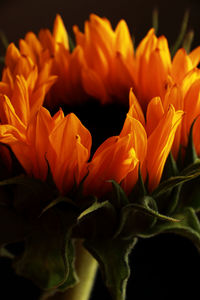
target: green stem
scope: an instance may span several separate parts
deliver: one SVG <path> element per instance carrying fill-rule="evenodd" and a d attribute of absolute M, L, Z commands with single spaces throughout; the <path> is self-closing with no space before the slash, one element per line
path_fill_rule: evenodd
<path fill-rule="evenodd" d="M 59 292 L 49 297 L 44 297 L 40 300 L 46 299 L 51 300 L 89 300 L 95 279 L 96 274 L 98 265 L 97 262 L 82 245 L 82 241 L 77 241 L 76 246 L 76 262 L 75 260 L 76 271 L 79 279 L 79 283 L 72 288 L 70 288 L 65 292 Z"/>

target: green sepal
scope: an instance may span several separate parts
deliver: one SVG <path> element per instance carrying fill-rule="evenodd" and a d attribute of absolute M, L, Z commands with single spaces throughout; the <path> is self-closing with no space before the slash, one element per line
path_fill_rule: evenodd
<path fill-rule="evenodd" d="M 181 210 L 185 207 L 192 207 L 197 213 L 200 212 L 200 188 L 199 190 L 200 184 L 200 178 L 198 177 L 191 181 L 185 183 L 182 188 L 181 190 L 179 204 L 178 209 Z"/>
<path fill-rule="evenodd" d="M 189 168 L 185 169 L 180 173 L 178 169 L 177 164 L 173 157 L 172 153 L 171 152 L 168 156 L 163 172 L 161 182 L 157 189 L 153 192 L 152 196 L 156 199 L 158 210 L 164 214 L 171 215 L 176 209 L 179 203 L 179 199 L 182 186 L 186 179 L 192 180 L 193 178 L 194 177 L 181 178 L 178 176 L 198 176 L 199 171 L 198 167 L 193 165 L 188 167 Z"/>
<path fill-rule="evenodd" d="M 193 208 L 189 207 L 186 207 L 183 211 L 173 215 L 173 217 L 180 220 L 179 222 L 159 222 L 152 228 L 147 232 L 144 232 L 146 233 L 140 236 L 144 238 L 149 237 L 151 237 L 157 235 L 161 233 L 174 233 L 182 236 L 187 238 L 191 240 L 200 252 L 200 223 L 196 214 Z"/>
<path fill-rule="evenodd" d="M 194 40 L 194 31 L 192 30 L 190 30 L 186 35 L 183 41 L 183 45 L 182 45 L 184 49 L 185 49 L 188 54 L 190 53 L 193 40 Z"/>
<path fill-rule="evenodd" d="M 198 198 L 199 194 L 198 190 L 200 171 L 200 160 L 196 159 L 194 163 L 188 166 L 184 169 L 178 175 L 170 177 L 159 184 L 159 186 L 153 191 L 152 196 L 156 201 L 158 206 L 158 210 L 164 214 L 168 214 L 170 215 L 176 211 L 179 211 L 181 206 L 181 210 L 185 206 L 190 206 L 196 209 L 200 209 L 200 204 Z"/>
<path fill-rule="evenodd" d="M 4 247 L 1 247 L 0 250 L 0 257 L 5 257 L 10 259 L 14 259 L 15 256 L 9 251 Z"/>
<path fill-rule="evenodd" d="M 71 199 L 67 197 L 61 195 L 59 196 L 48 204 L 49 205 L 45 206 L 41 213 L 42 214 L 48 210 L 62 203 L 68 204 L 72 206 L 73 206 L 78 209 L 78 208 L 75 202 Z"/>
<path fill-rule="evenodd" d="M 196 119 L 195 119 L 192 124 L 190 128 L 190 130 L 188 138 L 188 143 L 186 149 L 185 157 L 184 161 L 184 165 L 185 167 L 189 165 L 194 163 L 198 158 L 193 141 L 193 128 L 196 121 Z"/>
<path fill-rule="evenodd" d="M 2 56 L 0 56 L 0 64 L 4 64 L 5 62 L 5 58 Z"/>
<path fill-rule="evenodd" d="M 170 152 L 167 158 L 164 168 L 161 181 L 162 183 L 162 181 L 174 176 L 176 176 L 180 173 L 179 172 L 176 162 L 173 157 L 172 153 Z"/>
<path fill-rule="evenodd" d="M 0 40 L 5 49 L 7 49 L 7 48 L 9 45 L 9 43 L 5 34 L 1 29 L 0 32 Z"/>
<path fill-rule="evenodd" d="M 109 291 L 111 295 L 113 300 L 125 300 L 126 294 L 126 287 L 128 279 L 130 275 L 130 270 L 128 261 L 128 257 L 131 251 L 135 245 L 137 240 L 135 237 L 131 239 L 101 239 L 85 240 L 84 245 L 86 248 L 94 257 L 98 262 L 101 270 L 104 282 Z"/>
<path fill-rule="evenodd" d="M 182 186 L 179 198 L 179 202 L 178 204 L 177 211 L 181 210 L 185 207 L 192 207 L 196 212 L 200 212 L 200 192 L 199 188 L 200 184 L 200 161 L 198 158 L 194 163 L 185 168 L 182 172 L 182 174 L 188 174 L 192 176 L 195 176 L 189 181 L 184 183 Z"/>
<path fill-rule="evenodd" d="M 159 25 L 159 12 L 157 8 L 158 7 L 155 7 L 152 12 L 152 27 L 154 28 L 155 32 L 155 34 L 157 34 Z"/>
<path fill-rule="evenodd" d="M 160 197 L 172 190 L 174 188 L 188 181 L 192 180 L 200 175 L 200 174 L 199 170 L 198 172 L 192 174 L 186 175 L 182 175 L 171 177 L 168 179 L 160 183 L 158 187 L 152 192 L 152 197 L 155 199 Z"/>
<path fill-rule="evenodd" d="M 109 199 L 110 203 L 114 206 L 117 211 L 119 211 L 121 208 L 129 203 L 129 201 L 124 191 L 121 187 L 117 182 L 113 180 L 110 180 L 108 181 L 112 183 L 112 193 L 110 198 L 109 196 Z"/>
<path fill-rule="evenodd" d="M 152 197 L 148 196 L 147 196 L 142 199 L 141 204 L 137 203 L 131 203 L 126 206 L 122 208 L 121 213 L 120 219 L 119 226 L 115 234 L 115 237 L 119 236 L 122 238 L 130 238 L 136 236 L 140 236 L 141 233 L 143 233 L 150 228 L 153 227 L 157 220 L 161 220 L 173 222 L 179 221 L 175 219 L 165 215 L 160 214 L 158 211 L 157 206 L 155 201 Z"/>
<path fill-rule="evenodd" d="M 75 43 L 71 36 L 71 35 L 68 34 L 68 35 L 69 46 L 70 52 L 74 52 L 73 51 L 75 47 Z"/>
<path fill-rule="evenodd" d="M 130 202 L 139 202 L 141 198 L 142 200 L 147 194 L 147 190 L 145 186 L 145 184 L 142 177 L 140 168 L 139 166 L 138 173 L 138 179 L 133 189 L 129 195 L 128 198 Z M 146 183 L 146 187 L 148 184 L 148 182 L 147 182 Z M 147 180 L 148 181 L 148 178 Z"/>
<path fill-rule="evenodd" d="M 49 209 L 44 213 L 41 216 L 36 223 L 34 228 L 25 241 L 25 249 L 23 255 L 14 264 L 17 274 L 30 279 L 42 289 L 46 290 L 56 288 L 64 284 L 66 289 L 68 279 L 70 287 L 74 281 L 75 276 L 72 274 L 73 270 L 73 249 L 70 240 L 72 227 L 76 224 L 77 216 L 77 211 L 71 206 L 67 205 L 61 209 L 58 207 Z"/>
<path fill-rule="evenodd" d="M 177 39 L 174 44 L 170 49 L 171 56 L 173 57 L 183 42 L 187 29 L 189 18 L 189 10 L 186 10 L 185 14 L 184 15 L 181 27 L 180 33 Z"/>
<path fill-rule="evenodd" d="M 53 174 L 52 173 L 51 168 L 47 159 L 45 155 L 45 159 L 47 164 L 47 175 L 45 181 L 45 182 L 55 193 L 58 192 L 58 189 L 53 178 Z"/>
<path fill-rule="evenodd" d="M 96 202 L 96 196 L 92 195 L 84 195 L 83 189 L 84 187 L 84 182 L 88 175 L 88 173 L 87 173 L 80 182 L 78 185 L 76 181 L 75 181 L 73 186 L 71 190 L 67 193 L 68 198 L 72 199 L 76 205 L 80 210 L 81 213 Z"/>
<path fill-rule="evenodd" d="M 108 201 L 101 202 L 101 203 L 96 201 L 95 203 L 94 203 L 79 216 L 77 225 L 73 228 L 73 235 L 75 238 L 90 239 L 106 237 L 112 237 L 116 228 L 117 216 L 116 211 L 113 205 Z"/>

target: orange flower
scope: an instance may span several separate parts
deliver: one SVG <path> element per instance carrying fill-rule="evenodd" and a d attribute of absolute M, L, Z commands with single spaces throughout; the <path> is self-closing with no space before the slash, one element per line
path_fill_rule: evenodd
<path fill-rule="evenodd" d="M 175 84 L 169 89 L 164 98 L 163 104 L 165 111 L 169 105 L 172 104 L 174 105 L 175 109 L 179 109 L 185 112 L 182 122 L 178 129 L 176 134 L 174 144 L 173 142 L 172 152 L 176 160 L 181 144 L 184 155 L 184 148 L 187 147 L 189 134 L 192 123 L 196 120 L 193 130 L 193 139 L 196 150 L 198 155 L 200 154 L 199 133 L 198 134 L 199 128 L 199 123 L 198 118 L 200 114 L 200 105 L 199 101 L 200 85 L 200 69 L 193 69 L 187 73 L 180 84 Z"/>
<path fill-rule="evenodd" d="M 120 183 L 128 173 L 135 168 L 138 162 L 138 159 L 136 155 L 135 150 L 133 146 L 134 139 L 132 134 L 128 134 L 123 137 L 118 136 L 114 136 L 107 139 L 97 150 L 88 166 L 89 173 L 84 183 L 84 190 L 86 194 L 91 194 L 100 196 L 110 190 L 112 184 L 107 181 L 112 179 Z"/>
<path fill-rule="evenodd" d="M 52 58 L 51 74 L 58 76 L 58 80 L 51 90 L 46 100 L 47 105 L 52 106 L 62 103 L 69 103 L 69 101 L 74 101 L 78 102 L 85 97 L 85 93 L 82 86 L 81 78 L 81 74 L 82 68 L 85 64 L 82 51 L 80 47 L 76 47 L 72 53 L 70 53 L 68 35 L 61 17 L 57 15 L 55 20 L 52 35 L 48 29 L 44 29 L 39 32 L 39 40 L 43 50 L 47 52 L 50 58 Z M 31 47 L 31 43 L 28 43 L 30 47 Z M 25 37 L 25 41 L 27 40 Z"/>
<path fill-rule="evenodd" d="M 156 188 L 160 181 L 165 163 L 168 155 L 171 149 L 175 134 L 182 119 L 183 113 L 182 111 L 175 111 L 174 107 L 171 104 L 165 113 L 160 97 L 154 98 L 148 103 L 146 118 L 146 125 L 144 122 L 144 116 L 137 100 L 131 90 L 130 93 L 130 107 L 125 124 L 126 128 L 128 120 L 136 118 L 140 121 L 140 130 L 138 130 L 136 135 L 135 128 L 130 126 L 127 132 L 135 132 L 135 147 L 140 163 L 143 179 L 145 181 L 148 172 L 148 182 L 149 190 L 151 191 Z M 128 174 L 123 183 L 124 190 L 128 193 L 132 190 L 137 179 L 137 175 L 135 171 L 133 171 Z M 147 134 L 147 138 L 144 129 L 141 131 L 142 124 L 145 126 Z"/>
<path fill-rule="evenodd" d="M 200 61 L 200 46 L 195 49 L 188 55 L 184 49 L 179 49 L 172 60 L 169 50 L 167 39 L 163 36 L 157 38 L 154 32 L 154 29 L 151 29 L 146 36 L 141 42 L 137 48 L 135 56 L 136 65 L 135 84 L 135 91 L 137 96 L 140 101 L 143 108 L 145 110 L 149 102 L 153 97 L 158 96 L 163 99 L 167 91 L 169 86 L 173 84 L 180 84 L 186 75 L 197 66 Z"/>
<path fill-rule="evenodd" d="M 196 67 L 200 60 L 200 46 L 187 55 L 185 49 L 179 49 L 172 60 L 169 50 L 167 39 L 163 36 L 157 38 L 152 28 L 134 52 L 133 45 L 128 28 L 124 20 L 120 21 L 114 31 L 108 20 L 92 14 L 89 21 L 85 22 L 84 34 L 80 32 L 77 26 L 73 27 L 77 45 L 71 54 L 69 47 L 68 35 L 60 15 L 56 16 L 52 34 L 47 28 L 40 31 L 38 37 L 30 32 L 19 43 L 19 51 L 12 43 L 8 48 L 6 55 L 6 64 L 0 84 L 0 116 L 2 124 L 0 128 L 0 141 L 9 145 L 27 172 L 44 180 L 47 172 L 46 158 L 48 160 L 56 183 L 60 191 L 64 193 L 72 187 L 74 180 L 78 183 L 87 172 L 87 167 L 89 172 L 84 184 L 85 193 L 93 193 L 100 196 L 110 189 L 111 185 L 108 180 L 113 179 L 120 183 L 128 194 L 134 186 L 138 178 L 139 165 L 144 181 L 148 173 L 148 185 L 150 192 L 159 184 L 167 157 L 171 150 L 176 159 L 181 144 L 186 148 L 191 124 L 197 118 L 193 132 L 194 144 L 200 156 L 199 130 L 200 122 L 200 71 Z M 91 137 L 88 131 L 72 113 L 64 117 L 62 110 L 52 117 L 48 111 L 42 107 L 44 101 L 51 108 L 64 103 L 73 104 L 86 97 L 95 97 L 103 103 L 120 100 L 126 103 L 129 94 L 129 111 L 120 134 L 109 138 L 97 149 L 89 164 L 88 162 L 91 145 Z M 186 112 L 183 119 L 183 111 Z"/>
<path fill-rule="evenodd" d="M 167 111 L 164 112 L 160 98 L 153 98 L 149 104 L 147 110 L 147 114 L 149 117 L 146 125 L 150 130 L 148 138 L 147 150 L 146 167 L 148 174 L 148 181 L 149 189 L 152 190 L 157 187 L 160 181 L 165 163 L 171 149 L 175 135 L 177 129 L 182 119 L 183 115 L 183 111 L 175 111 L 173 105 L 170 105 Z M 155 119 L 158 121 L 155 123 Z"/>
<path fill-rule="evenodd" d="M 55 182 L 60 191 L 64 193 L 70 190 L 75 182 L 79 184 L 86 173 L 86 163 L 90 155 L 91 141 L 91 136 L 88 130 L 84 127 L 76 116 L 72 113 L 65 117 L 61 109 L 60 111 L 51 118 L 49 111 L 42 107 L 40 109 L 31 120 L 27 127 L 23 124 L 16 114 L 8 98 L 5 95 L 2 100 L 7 116 L 10 121 L 10 124 L 0 125 L 0 142 L 4 143 L 9 145 L 19 161 L 29 175 L 45 180 L 47 173 L 47 159 Z"/>
<path fill-rule="evenodd" d="M 45 86 L 45 90 L 44 97 L 52 85 L 53 86 L 45 99 L 45 104 L 50 107 L 54 107 L 61 104 L 61 102 L 78 101 L 84 97 L 85 93 L 82 86 L 81 75 L 82 65 L 84 65 L 83 53 L 80 47 L 77 47 L 71 54 L 69 48 L 68 36 L 61 17 L 57 15 L 54 23 L 53 34 L 47 29 L 42 29 L 39 33 L 38 37 L 32 32 L 27 33 L 24 40 L 22 38 L 19 42 L 19 51 L 12 42 L 8 47 L 5 60 L 6 66 L 3 73 L 2 80 L 0 84 L 0 93 L 6 94 L 11 100 L 12 92 L 13 92 L 16 75 L 22 75 L 28 83 L 29 92 L 32 93 L 38 90 L 41 86 Z"/>
<path fill-rule="evenodd" d="M 127 194 L 130 193 L 138 179 L 138 169 L 140 165 L 144 182 L 148 172 L 148 184 L 150 192 L 156 188 L 160 181 L 165 163 L 168 155 L 171 149 L 176 131 L 182 119 L 183 111 L 176 111 L 171 104 L 169 108 L 165 113 L 160 98 L 153 98 L 149 104 L 147 110 L 146 123 L 140 106 L 132 91 L 130 91 L 130 107 L 120 135 L 108 138 L 97 150 L 88 166 L 89 173 L 84 183 L 85 192 L 100 196 L 110 190 L 112 185 L 106 181 L 115 179 L 118 183 L 122 182 L 122 186 Z"/>
<path fill-rule="evenodd" d="M 77 26 L 73 27 L 76 38 L 77 47 L 80 47 L 83 51 L 86 64 L 82 71 L 82 79 L 84 88 L 89 95 L 98 99 L 103 103 L 111 101 L 113 97 L 120 99 L 125 100 L 128 95 L 129 88 L 134 84 L 133 80 L 134 66 L 134 54 L 133 45 L 127 25 L 125 21 L 121 20 L 118 24 L 115 30 L 113 30 L 110 23 L 107 19 L 99 17 L 93 14 L 90 15 L 90 20 L 85 22 L 85 32 L 84 34 L 80 32 Z"/>
<path fill-rule="evenodd" d="M 51 76 L 50 71 L 50 61 L 45 62 L 41 70 L 40 70 L 38 65 L 36 65 L 30 56 L 26 56 L 24 53 L 20 53 L 12 42 L 7 49 L 5 60 L 6 66 L 3 71 L 2 80 L 0 83 L 0 93 L 8 96 L 15 108 L 18 104 L 16 93 L 27 93 L 26 97 L 29 97 L 30 106 L 34 106 L 34 102 L 40 102 L 41 106 L 44 100 L 45 95 L 56 80 L 56 76 Z M 21 87 L 19 81 L 23 81 L 24 83 L 26 91 L 20 91 Z"/>

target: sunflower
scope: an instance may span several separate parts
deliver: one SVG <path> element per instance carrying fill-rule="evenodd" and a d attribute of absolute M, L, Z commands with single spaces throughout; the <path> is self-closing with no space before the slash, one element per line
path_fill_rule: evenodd
<path fill-rule="evenodd" d="M 182 116 L 185 109 L 192 81 L 194 85 L 198 78 L 196 67 L 198 63 L 200 48 L 195 49 L 188 55 L 182 50 L 178 50 L 172 62 L 166 38 L 162 36 L 157 39 L 153 29 L 148 32 L 135 51 L 126 22 L 121 20 L 114 31 L 108 20 L 92 14 L 85 24 L 84 34 L 80 32 L 77 26 L 73 27 L 76 39 L 76 47 L 70 52 L 68 35 L 61 18 L 58 14 L 54 23 L 53 33 L 46 29 L 42 29 L 37 36 L 31 32 L 27 33 L 24 40 L 20 40 L 18 50 L 14 44 L 10 44 L 6 52 L 5 65 L 0 85 L 1 97 L 1 142 L 9 145 L 27 173 L 40 178 L 44 180 L 47 168 L 45 160 L 51 157 L 49 147 L 52 137 L 50 132 L 55 125 L 47 125 L 49 121 L 45 121 L 46 127 L 40 128 L 43 117 L 51 114 L 46 109 L 55 110 L 59 105 L 63 105 L 68 111 L 82 99 L 83 103 L 87 103 L 87 99 L 96 99 L 105 107 L 115 102 L 128 108 L 129 102 L 129 111 L 124 120 L 124 124 L 118 134 L 105 140 L 98 148 L 93 156 L 89 156 L 91 144 L 84 151 L 88 152 L 83 160 L 87 167 L 88 175 L 85 181 L 85 191 L 97 194 L 102 193 L 101 185 L 108 186 L 107 180 L 115 179 L 118 183 L 122 182 L 128 193 L 133 187 L 137 180 L 139 164 L 145 181 L 147 173 L 149 178 L 149 187 L 152 191 L 159 183 L 167 157 L 172 148 L 176 157 L 180 144 L 187 134 L 192 122 L 198 114 L 198 107 L 191 118 L 180 127 Z M 46 142 L 43 143 L 42 149 L 35 147 L 33 153 L 29 154 L 29 147 L 35 143 L 39 144 L 45 138 Z M 56 182 L 62 181 L 54 167 L 49 163 Z M 58 164 L 69 165 L 70 155 L 65 155 L 66 162 L 55 160 Z M 57 141 L 56 145 L 62 144 L 63 135 L 61 127 L 57 126 L 61 141 Z M 77 143 L 83 146 L 82 139 L 86 138 L 74 132 L 74 137 L 78 136 Z M 71 178 L 78 179 L 79 175 L 74 175 L 77 171 L 71 169 Z M 77 161 L 75 165 L 79 164 L 82 154 L 76 156 Z M 153 144 L 158 141 L 156 150 L 153 152 Z M 185 72 L 178 71 L 183 63 Z M 31 130 L 36 133 L 33 137 L 30 133 Z M 62 161 L 59 151 L 54 148 Z M 187 122 L 187 129 L 179 129 L 184 127 Z M 64 183 L 58 189 L 63 190 Z M 176 87 L 180 92 L 175 93 Z M 109 121 L 112 122 L 112 114 Z M 68 119 L 70 114 L 64 118 Z M 65 178 L 64 173 L 60 172 Z"/>
<path fill-rule="evenodd" d="M 7 222 L 17 228 L 9 231 L 8 237 L 4 233 L 1 243 L 5 244 L 21 241 L 25 244 L 21 257 L 16 260 L 15 268 L 19 274 L 32 279 L 37 285 L 46 290 L 59 289 L 64 290 L 75 285 L 77 281 L 74 263 L 75 256 L 85 257 L 78 262 L 88 259 L 83 269 L 89 270 L 90 284 L 77 285 L 78 291 L 74 299 L 87 300 L 98 261 L 102 270 L 106 283 L 114 299 L 124 300 L 126 283 L 130 272 L 127 257 L 135 243 L 137 237 L 150 237 L 158 233 L 171 231 L 189 237 L 200 248 L 200 227 L 196 212 L 199 212 L 199 196 L 200 117 L 200 71 L 198 67 L 200 60 L 200 46 L 188 53 L 182 47 L 172 56 L 170 52 L 167 39 L 163 36 L 157 37 L 152 27 L 136 48 L 133 42 L 126 21 L 121 20 L 114 29 L 108 19 L 91 14 L 89 20 L 85 22 L 83 33 L 74 25 L 75 44 L 74 48 L 60 15 L 56 16 L 52 32 L 47 29 L 41 29 L 38 35 L 28 31 L 24 39 L 20 39 L 18 47 L 12 43 L 7 48 L 0 86 L 0 167 L 7 168 L 1 175 L 0 188 L 2 195 L 1 213 L 12 217 L 12 222 L 3 217 L 3 222 Z M 78 242 L 74 255 L 74 241 Z M 84 245 L 79 246 L 80 241 L 84 240 Z M 85 254 L 85 247 L 90 253 Z"/>

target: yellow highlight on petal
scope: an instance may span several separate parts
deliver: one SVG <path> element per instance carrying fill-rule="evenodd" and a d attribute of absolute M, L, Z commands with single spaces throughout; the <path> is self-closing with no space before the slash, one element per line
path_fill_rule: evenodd
<path fill-rule="evenodd" d="M 133 147 L 129 150 L 128 154 L 128 158 L 124 160 L 123 164 L 125 165 L 129 165 L 133 163 L 135 164 L 133 165 L 136 165 L 138 161 L 136 154 L 136 153 Z"/>

